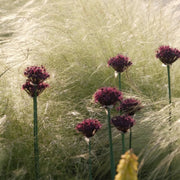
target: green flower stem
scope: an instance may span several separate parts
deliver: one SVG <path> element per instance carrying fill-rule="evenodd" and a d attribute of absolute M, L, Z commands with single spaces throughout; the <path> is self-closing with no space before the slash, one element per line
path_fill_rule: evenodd
<path fill-rule="evenodd" d="M 125 152 L 125 140 L 124 133 L 122 133 L 122 154 L 126 153 Z M 121 87 L 122 89 L 121 84 L 121 73 L 119 71 L 118 75 L 119 79 L 119 89 L 121 92 Z M 121 111 L 120 114 L 121 116 Z M 131 139 L 130 140 L 131 142 Z"/>
<path fill-rule="evenodd" d="M 170 65 L 167 65 L 168 81 L 168 88 L 169 100 L 169 104 L 171 104 L 171 86 L 170 73 Z"/>
<path fill-rule="evenodd" d="M 122 154 L 126 153 L 125 152 L 125 135 L 123 131 L 122 133 Z"/>
<path fill-rule="evenodd" d="M 172 101 L 171 100 L 171 85 L 170 72 L 170 65 L 167 65 L 167 69 L 168 79 L 168 95 L 169 99 L 169 103 L 170 105 Z M 170 125 L 169 130 L 171 130 L 171 107 L 169 107 L 169 127 Z"/>
<path fill-rule="evenodd" d="M 110 110 L 111 109 L 107 108 L 108 114 L 108 120 L 107 118 L 108 122 L 109 136 L 110 151 L 110 155 L 111 167 L 111 180 L 114 180 L 115 174 L 116 173 L 115 170 L 115 166 L 113 154 L 113 150 L 112 139 L 111 127 L 110 120 Z"/>
<path fill-rule="evenodd" d="M 38 128 L 37 113 L 37 96 L 35 93 L 35 96 L 33 98 L 33 102 L 34 118 L 34 152 L 35 168 L 35 180 L 38 180 L 39 178 L 39 157 L 38 142 Z"/>
<path fill-rule="evenodd" d="M 169 103 L 170 105 L 172 101 L 171 100 L 171 85 L 170 72 L 170 65 L 167 65 L 167 69 L 168 79 L 168 95 L 169 99 Z M 171 107 L 169 107 L 169 129 L 171 132 Z"/>
<path fill-rule="evenodd" d="M 119 89 L 121 92 L 121 73 L 119 71 L 118 75 L 119 81 Z"/>
<path fill-rule="evenodd" d="M 169 103 L 170 105 L 172 101 L 171 100 L 171 86 L 170 71 L 170 65 L 167 65 L 167 69 L 168 79 L 168 91 Z M 169 133 L 171 130 L 171 107 L 169 107 Z M 169 175 L 169 180 L 173 179 L 171 177 L 172 171 L 172 167 L 170 163 L 169 169 L 170 177 Z M 171 149 L 171 143 L 169 146 L 169 154 L 170 154 L 172 150 Z"/>
<path fill-rule="evenodd" d="M 89 180 L 92 180 L 92 168 L 91 155 L 91 141 L 89 137 Z"/>
<path fill-rule="evenodd" d="M 129 143 L 129 149 L 131 149 L 132 145 L 132 128 L 130 128 Z"/>
<path fill-rule="evenodd" d="M 122 134 L 122 154 L 126 153 L 125 152 L 125 136 L 123 132 Z M 118 75 L 119 79 L 119 89 L 121 92 L 121 87 L 122 89 L 121 84 L 121 74 L 119 71 Z M 131 142 L 131 135 L 129 141 Z M 121 115 L 121 112 L 120 113 Z"/>

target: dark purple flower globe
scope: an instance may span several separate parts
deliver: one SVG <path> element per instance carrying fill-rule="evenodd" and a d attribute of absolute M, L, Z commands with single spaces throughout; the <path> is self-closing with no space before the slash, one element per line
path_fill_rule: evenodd
<path fill-rule="evenodd" d="M 156 54 L 156 58 L 159 58 L 161 62 L 165 64 L 166 65 L 170 65 L 175 62 L 179 57 L 180 59 L 180 51 L 178 49 L 174 48 L 175 49 L 168 47 L 170 46 L 160 46 L 157 51 Z"/>
<path fill-rule="evenodd" d="M 27 67 L 25 70 L 24 74 L 28 79 L 30 81 L 34 84 L 38 84 L 41 83 L 49 77 L 51 76 L 46 72 L 46 70 L 44 66 L 39 67 L 37 66 L 30 66 L 32 67 Z"/>
<path fill-rule="evenodd" d="M 129 129 L 135 124 L 135 120 L 130 116 L 124 115 L 122 116 L 117 116 L 112 118 L 111 121 L 111 122 L 116 128 L 124 133 L 126 133 L 128 130 Z"/>
<path fill-rule="evenodd" d="M 109 59 L 108 64 L 110 66 L 116 71 L 121 73 L 125 71 L 128 67 L 132 65 L 132 63 L 133 62 L 129 61 L 129 58 L 120 54 L 119 54 L 115 57 L 113 57 Z"/>
<path fill-rule="evenodd" d="M 117 110 L 121 111 L 121 112 L 129 115 L 133 115 L 138 111 L 144 107 L 142 106 L 140 101 L 136 99 L 132 98 L 128 98 L 128 99 L 123 100 L 120 105 L 117 109 Z"/>
<path fill-rule="evenodd" d="M 107 107 L 108 106 L 115 105 L 117 102 L 122 101 L 123 97 L 122 96 L 122 92 L 116 89 L 117 88 L 107 87 L 103 87 L 99 89 L 95 92 L 94 97 L 96 103 L 98 102 L 103 106 Z"/>
<path fill-rule="evenodd" d="M 82 133 L 82 134 L 88 138 L 89 138 L 95 135 L 95 134 L 102 126 L 100 122 L 96 119 L 86 119 L 80 123 L 77 124 L 76 129 L 77 130 Z"/>
<path fill-rule="evenodd" d="M 25 84 L 23 84 L 22 89 L 26 91 L 31 97 L 35 97 L 35 95 L 38 96 L 48 87 L 49 87 L 49 85 L 45 83 L 36 84 L 32 84 L 31 82 L 27 80 Z"/>

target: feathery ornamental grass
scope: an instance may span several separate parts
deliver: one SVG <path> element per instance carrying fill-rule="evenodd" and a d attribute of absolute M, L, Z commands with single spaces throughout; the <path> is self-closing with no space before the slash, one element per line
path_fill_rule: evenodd
<path fill-rule="evenodd" d="M 107 117 L 97 105 L 92 102 L 92 95 L 98 87 L 119 87 L 118 81 L 114 79 L 113 68 L 107 68 L 107 60 L 117 54 L 127 55 L 134 64 L 121 74 L 121 81 L 123 92 L 123 97 L 127 98 L 132 97 L 141 101 L 144 107 L 140 113 L 136 113 L 133 118 L 136 119 L 136 124 L 133 128 L 133 146 L 134 152 L 139 158 L 138 180 L 168 180 L 170 175 L 173 180 L 180 180 L 180 148 L 180 131 L 179 127 L 180 107 L 180 79 L 180 61 L 176 60 L 171 66 L 172 112 L 172 122 L 171 129 L 173 133 L 169 133 L 169 109 L 167 89 L 168 85 L 165 68 L 161 66 L 155 56 L 155 51 L 159 46 L 168 44 L 173 47 L 180 48 L 179 8 L 179 1 L 173 0 L 166 4 L 156 0 L 126 0 L 122 1 L 118 0 L 84 0 L 78 1 L 70 0 L 66 1 L 44 0 L 35 1 L 31 0 L 0 0 L 0 6 L 2 10 L 0 14 L 0 100 L 0 132 L 1 136 L 0 161 L 0 180 L 17 179 L 30 180 L 34 178 L 33 172 L 34 168 L 33 136 L 32 107 L 32 102 L 27 94 L 20 90 L 24 79 L 23 72 L 26 67 L 35 64 L 43 64 L 51 73 L 51 77 L 48 82 L 52 85 L 51 91 L 46 89 L 38 98 L 39 104 L 38 108 L 39 144 L 40 156 L 39 160 L 41 179 L 83 180 L 87 178 L 88 167 L 87 158 L 87 148 L 81 138 L 74 130 L 76 124 L 86 117 L 91 117 L 103 122 L 103 127 L 93 138 L 92 165 L 92 170 L 94 178 L 99 180 L 110 179 L 110 164 L 107 121 L 104 121 Z M 114 159 L 117 165 L 121 153 L 119 149 L 121 145 L 119 131 L 112 127 Z M 111 109 L 112 117 L 117 115 L 117 111 Z M 171 176 L 168 169 L 171 163 L 173 163 Z M 169 144 L 173 144 L 172 151 L 169 155 Z"/>

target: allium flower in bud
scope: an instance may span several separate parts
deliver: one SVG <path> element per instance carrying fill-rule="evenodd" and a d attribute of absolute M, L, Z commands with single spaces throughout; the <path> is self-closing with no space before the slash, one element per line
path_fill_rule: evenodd
<path fill-rule="evenodd" d="M 117 116 L 112 118 L 111 121 L 111 122 L 116 128 L 124 133 L 126 133 L 128 130 L 129 129 L 135 124 L 135 120 L 130 116 L 124 115 L 122 116 Z"/>
<path fill-rule="evenodd" d="M 103 87 L 99 89 L 95 92 L 94 96 L 95 102 L 99 102 L 101 105 L 106 107 L 108 106 L 115 105 L 118 101 L 122 101 L 123 97 L 122 96 L 122 92 L 116 89 L 117 88 L 107 87 Z"/>
<path fill-rule="evenodd" d="M 95 134 L 102 126 L 100 122 L 96 119 L 86 119 L 80 123 L 77 124 L 76 129 L 77 130 L 81 133 L 88 138 L 89 138 L 95 135 Z"/>
<path fill-rule="evenodd" d="M 132 63 L 133 62 L 129 61 L 129 58 L 125 56 L 119 54 L 115 57 L 113 57 L 109 59 L 108 64 L 110 66 L 116 71 L 121 73 L 125 71 L 128 67 L 132 65 Z"/>
<path fill-rule="evenodd" d="M 170 65 L 174 62 L 179 58 L 180 58 L 180 51 L 178 49 L 174 48 L 175 49 L 168 47 L 170 46 L 160 46 L 158 50 L 157 49 L 156 58 L 159 58 L 161 62 L 165 64 L 166 65 Z"/>
<path fill-rule="evenodd" d="M 41 94 L 48 86 L 49 88 L 49 85 L 45 83 L 41 83 L 36 85 L 37 84 L 33 84 L 29 81 L 25 81 L 27 82 L 24 84 L 23 83 L 22 89 L 26 91 L 31 97 L 34 97 L 36 95 L 37 96 Z"/>
<path fill-rule="evenodd" d="M 32 67 L 27 67 L 25 70 L 24 74 L 28 79 L 30 81 L 34 84 L 38 84 L 41 83 L 49 77 L 51 76 L 46 72 L 46 68 L 45 70 L 44 66 L 39 67 L 37 66 L 30 66 Z"/>
<path fill-rule="evenodd" d="M 117 109 L 118 110 L 122 111 L 121 112 L 129 115 L 133 115 L 138 111 L 144 107 L 142 106 L 140 101 L 136 99 L 132 98 L 128 98 L 128 99 L 123 100 L 120 105 Z"/>

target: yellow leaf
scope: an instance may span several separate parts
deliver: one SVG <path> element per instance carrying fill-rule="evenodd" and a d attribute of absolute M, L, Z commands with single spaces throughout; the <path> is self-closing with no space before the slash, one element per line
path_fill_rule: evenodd
<path fill-rule="evenodd" d="M 121 158 L 117 167 L 117 175 L 115 176 L 115 180 L 138 180 L 137 175 L 137 170 L 138 164 L 137 160 L 138 160 L 137 156 L 131 151 L 133 150 L 130 150 L 125 153 L 125 154 L 121 156 Z"/>

